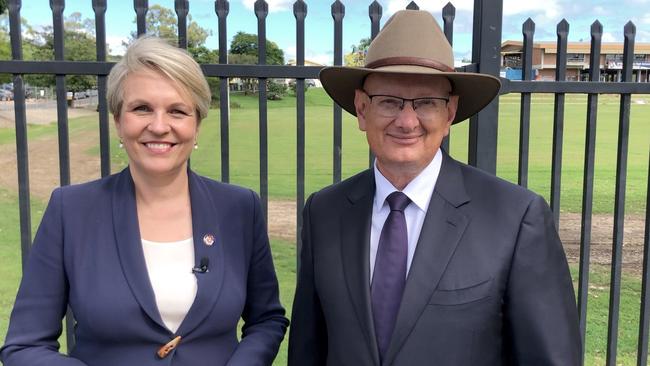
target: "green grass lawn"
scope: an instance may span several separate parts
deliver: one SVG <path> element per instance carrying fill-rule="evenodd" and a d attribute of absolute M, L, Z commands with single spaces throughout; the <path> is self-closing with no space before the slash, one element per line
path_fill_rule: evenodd
<path fill-rule="evenodd" d="M 268 101 L 269 191 L 271 198 L 294 199 L 296 192 L 296 116 L 294 99 L 288 97 L 283 101 Z M 311 192 L 332 183 L 332 103 L 321 89 L 309 89 L 306 101 L 306 192 Z M 230 134 L 230 173 L 232 182 L 259 190 L 259 163 L 257 98 L 233 94 L 230 102 L 240 107 L 231 109 Z M 0 302 L 0 339 L 4 339 L 8 319 L 21 274 L 17 193 L 0 187 Z M 562 211 L 580 212 L 581 205 L 586 109 L 586 97 L 568 95 L 565 119 L 562 187 Z M 594 207 L 595 212 L 612 213 L 613 205 L 618 127 L 618 96 L 601 96 L 598 115 Z M 553 108 L 553 96 L 536 94 L 533 99 L 530 145 L 529 187 L 549 199 L 550 184 Z M 629 143 L 626 211 L 633 213 L 644 213 L 648 171 L 648 139 L 650 128 L 646 117 L 650 111 L 650 104 L 633 104 Z M 586 357 L 586 365 L 604 365 L 606 347 L 609 287 L 609 268 L 593 266 L 590 278 Z M 517 181 L 519 95 L 501 96 L 499 129 L 497 174 L 513 182 Z M 636 275 L 623 274 L 618 364 L 627 365 L 635 364 L 641 282 Z M 213 110 L 202 124 L 198 150 L 192 154 L 192 167 L 200 173 L 219 180 L 220 174 L 220 139 L 219 110 Z M 355 119 L 344 113 L 343 122 L 343 178 L 352 175 L 368 166 L 368 150 L 364 135 L 357 129 Z M 282 302 L 290 312 L 295 282 L 295 244 L 274 239 L 271 246 L 280 283 Z M 451 155 L 462 161 L 467 161 L 468 123 L 462 123 L 452 128 Z M 85 117 L 69 121 L 71 139 L 82 132 L 98 130 L 96 118 Z M 56 124 L 28 127 L 29 142 L 47 138 L 56 139 Z M 111 157 L 114 172 L 126 165 L 126 155 L 118 148 L 116 138 L 111 138 Z M 40 220 L 45 201 L 32 198 L 32 221 L 36 226 Z M 16 143 L 13 129 L 0 129 L 0 145 Z M 286 365 L 286 341 L 280 351 L 276 365 Z M 84 153 L 95 156 L 100 152 L 96 146 Z"/>
<path fill-rule="evenodd" d="M 280 101 L 269 101 L 268 120 L 269 196 L 279 198 L 296 198 L 296 116 L 294 98 Z M 322 89 L 310 89 L 307 94 L 305 155 L 306 167 L 306 192 L 312 192 L 332 183 L 333 159 L 333 133 L 332 104 Z M 233 95 L 230 101 L 242 107 L 231 109 L 230 132 L 230 181 L 259 191 L 259 135 L 257 99 L 251 96 Z M 586 113 L 586 97 L 569 95 L 566 104 L 562 175 L 561 211 L 566 212 L 581 212 L 582 198 Z M 618 133 L 618 97 L 606 95 L 600 97 L 598 117 L 594 181 L 594 213 L 613 213 L 616 164 L 616 152 Z M 552 143 L 553 100 L 551 95 L 534 95 L 533 100 L 530 140 L 529 171 L 529 188 L 550 199 Z M 626 198 L 626 213 L 640 213 L 645 211 L 645 194 L 647 185 L 650 126 L 645 117 L 650 113 L 650 104 L 633 104 L 631 113 Z M 519 95 L 508 95 L 501 97 L 497 155 L 497 175 L 517 183 L 519 138 Z M 200 148 L 192 154 L 192 167 L 200 173 L 219 180 L 221 171 L 219 110 L 212 110 L 202 124 L 199 139 Z M 364 135 L 358 130 L 356 122 L 351 115 L 344 113 L 342 127 L 342 178 L 352 175 L 368 167 L 368 150 Z M 468 122 L 452 126 L 450 154 L 458 160 L 467 161 Z M 117 142 L 113 137 L 112 148 L 114 170 L 126 164 L 126 155 L 117 148 Z"/>

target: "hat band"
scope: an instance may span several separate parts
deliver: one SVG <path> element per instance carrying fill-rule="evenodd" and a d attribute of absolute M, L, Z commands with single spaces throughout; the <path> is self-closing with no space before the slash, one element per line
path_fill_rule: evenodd
<path fill-rule="evenodd" d="M 400 66 L 404 65 L 421 66 L 438 70 L 444 72 L 451 72 L 456 71 L 447 65 L 437 61 L 429 59 L 417 57 L 388 57 L 371 62 L 366 65 L 366 68 L 370 68 L 374 69 L 387 66 Z"/>

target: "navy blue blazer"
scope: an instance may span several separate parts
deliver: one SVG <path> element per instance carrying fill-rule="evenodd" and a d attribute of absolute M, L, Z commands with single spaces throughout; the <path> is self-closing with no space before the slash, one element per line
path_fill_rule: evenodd
<path fill-rule="evenodd" d="M 133 181 L 128 168 L 119 173 L 90 183 L 57 188 L 53 193 L 37 233 L 12 313 L 5 345 L 0 350 L 0 360 L 7 366 L 53 366 L 86 365 L 90 366 L 151 365 L 193 366 L 200 365 L 271 365 L 289 324 L 278 298 L 278 287 L 259 199 L 251 190 L 217 182 L 188 171 L 196 263 L 205 257 L 209 258 L 209 272 L 196 274 L 198 290 L 193 304 L 177 332 L 173 333 L 164 326 L 156 306 L 145 263 L 138 224 Z M 62 319 L 69 303 L 76 317 L 75 335 L 76 344 L 70 356 L 59 354 L 57 341 L 62 330 Z M 179 334 L 182 338 L 176 349 L 162 360 L 156 355 L 157 350 Z M 214 245 L 205 245 L 203 237 L 211 233 L 215 239 Z M 240 316 L 244 321 L 240 342 L 236 334 Z"/>

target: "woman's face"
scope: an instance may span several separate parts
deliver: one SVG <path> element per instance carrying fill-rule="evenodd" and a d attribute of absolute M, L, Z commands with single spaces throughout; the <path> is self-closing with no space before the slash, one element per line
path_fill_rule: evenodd
<path fill-rule="evenodd" d="M 181 93 L 172 80 L 155 71 L 148 70 L 134 73 L 126 77 L 123 83 L 123 101 L 120 116 L 115 118 L 116 129 L 127 153 L 132 174 L 143 176 L 159 177 L 183 173 L 187 166 L 187 162 L 197 138 L 198 130 L 198 118 L 195 106 L 190 97 Z"/>

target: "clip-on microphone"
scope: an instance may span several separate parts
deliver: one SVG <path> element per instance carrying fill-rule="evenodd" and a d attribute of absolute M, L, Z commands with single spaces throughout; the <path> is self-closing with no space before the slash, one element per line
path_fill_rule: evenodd
<path fill-rule="evenodd" d="M 209 264 L 209 259 L 206 257 L 202 257 L 200 261 L 200 265 L 193 268 L 192 267 L 192 272 L 195 273 L 204 273 L 209 272 L 208 266 Z"/>

